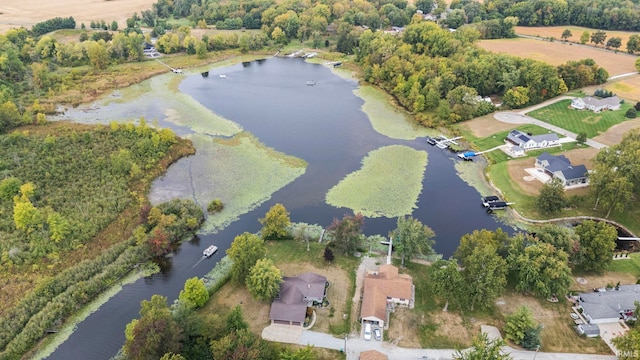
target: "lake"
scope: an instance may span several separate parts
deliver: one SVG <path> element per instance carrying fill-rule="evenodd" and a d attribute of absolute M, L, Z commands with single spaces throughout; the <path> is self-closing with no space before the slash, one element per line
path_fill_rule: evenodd
<path fill-rule="evenodd" d="M 259 219 L 276 203 L 282 203 L 290 213 L 292 221 L 329 226 L 334 218 L 341 218 L 351 210 L 327 205 L 324 199 L 327 191 L 348 174 L 359 169 L 363 158 L 371 151 L 384 146 L 399 144 L 428 152 L 428 163 L 416 209 L 411 215 L 433 229 L 436 235 L 434 249 L 446 258 L 452 255 L 458 245 L 460 237 L 477 229 L 507 228 L 482 209 L 479 193 L 458 177 L 454 165 L 457 160 L 454 154 L 428 145 L 424 138 L 409 140 L 392 139 L 376 132 L 361 108 L 364 102 L 352 92 L 359 86 L 355 81 L 338 77 L 326 66 L 306 63 L 300 59 L 273 58 L 209 70 L 208 77 L 197 75 L 186 77 L 180 84 L 180 90 L 221 116 L 236 122 L 266 145 L 286 154 L 301 158 L 309 163 L 304 174 L 272 195 L 270 199 L 215 234 L 201 234 L 193 241 L 182 245 L 164 265 L 162 272 L 128 285 L 80 324 L 70 337 L 48 359 L 108 359 L 115 355 L 124 342 L 124 326 L 138 315 L 140 301 L 149 299 L 154 294 L 166 295 L 171 303 L 176 298 L 188 278 L 204 276 L 224 254 L 235 236 L 245 231 L 254 232 L 260 229 Z M 365 218 L 364 232 L 368 235 L 379 234 L 385 236 L 396 227 L 397 218 Z M 183 159 L 169 169 L 168 173 L 153 184 L 152 193 L 161 193 L 174 187 L 180 162 L 192 160 Z M 219 247 L 219 251 L 209 259 L 201 260 L 202 250 L 212 243 Z M 194 130 L 177 127 L 160 117 L 157 124 L 171 127 L 181 134 L 188 134 Z M 153 108 L 145 110 L 154 115 L 165 113 L 162 109 Z M 315 81 L 315 86 L 308 86 L 307 81 Z"/>

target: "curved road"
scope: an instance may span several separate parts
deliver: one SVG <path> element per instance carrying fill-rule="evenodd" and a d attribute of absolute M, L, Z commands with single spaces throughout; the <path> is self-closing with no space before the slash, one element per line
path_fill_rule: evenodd
<path fill-rule="evenodd" d="M 574 133 L 567 130 L 540 120 L 535 119 L 527 115 L 527 113 L 547 106 L 556 102 L 567 99 L 573 99 L 573 97 L 567 96 L 561 96 L 556 98 L 552 99 L 530 107 L 517 112 L 511 111 L 506 111 L 494 113 L 494 118 L 499 121 L 506 123 L 517 124 L 534 124 L 570 138 L 576 139 L 577 135 Z M 600 149 L 607 147 L 608 146 L 588 138 L 585 143 L 593 148 Z"/>

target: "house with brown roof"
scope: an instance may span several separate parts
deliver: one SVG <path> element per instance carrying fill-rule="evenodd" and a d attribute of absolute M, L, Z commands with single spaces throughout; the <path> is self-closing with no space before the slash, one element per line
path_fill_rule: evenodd
<path fill-rule="evenodd" d="M 307 308 L 315 305 L 322 304 L 323 300 L 326 295 L 327 283 L 326 277 L 311 272 L 307 272 L 293 277 L 284 277 L 280 287 L 280 291 L 276 298 L 272 303 L 269 317 L 272 323 L 303 326 L 307 312 Z"/>
<path fill-rule="evenodd" d="M 360 353 L 359 360 L 388 360 L 388 356 L 376 350 L 367 350 L 369 351 L 364 351 Z"/>
<path fill-rule="evenodd" d="M 364 280 L 361 313 L 360 317 L 362 322 L 366 322 L 376 324 L 382 328 L 388 329 L 388 325 L 389 313 L 394 311 L 395 306 L 405 306 L 413 308 L 415 296 L 415 288 L 412 282 L 411 276 L 406 274 L 399 274 L 397 267 L 389 264 L 385 264 L 380 266 L 379 270 L 370 272 L 366 274 Z"/>

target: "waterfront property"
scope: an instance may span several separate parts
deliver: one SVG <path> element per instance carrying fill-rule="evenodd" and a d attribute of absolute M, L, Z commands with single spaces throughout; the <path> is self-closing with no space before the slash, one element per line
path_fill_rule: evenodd
<path fill-rule="evenodd" d="M 604 110 L 616 110 L 620 109 L 620 105 L 621 101 L 618 97 L 614 95 L 615 96 L 600 99 L 593 97 L 588 96 L 584 98 L 574 98 L 571 102 L 571 106 L 572 108 L 581 110 L 586 109 L 595 112 L 600 112 Z"/>
<path fill-rule="evenodd" d="M 554 133 L 538 135 L 533 135 L 527 134 L 521 131 L 516 129 L 511 131 L 506 138 L 506 142 L 510 143 L 524 151 L 535 149 L 547 148 L 560 145 L 560 143 L 558 135 Z"/>
<path fill-rule="evenodd" d="M 565 187 L 582 185 L 583 186 L 588 185 L 588 171 L 584 165 L 572 165 L 569 159 L 562 155 L 557 156 L 544 152 L 536 158 L 535 167 L 540 170 L 541 170 L 552 179 L 556 178 L 560 179 Z"/>
<path fill-rule="evenodd" d="M 283 282 L 280 288 L 280 292 L 272 304 L 269 317 L 272 323 L 302 326 L 307 315 L 307 308 L 316 305 L 321 305 L 326 295 L 327 283 L 326 277 L 311 272 L 307 272 L 293 277 L 283 277 Z"/>
<path fill-rule="evenodd" d="M 405 306 L 413 308 L 415 295 L 415 288 L 412 281 L 412 276 L 405 274 L 399 274 L 396 266 L 386 264 L 380 266 L 379 270 L 369 272 L 365 274 L 362 298 L 362 304 L 360 316 L 362 323 L 370 323 L 388 330 L 388 324 L 389 314 L 394 311 L 396 305 Z"/>

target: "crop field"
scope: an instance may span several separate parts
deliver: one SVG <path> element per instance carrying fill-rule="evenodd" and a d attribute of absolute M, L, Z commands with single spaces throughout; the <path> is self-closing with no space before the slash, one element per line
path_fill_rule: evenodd
<path fill-rule="evenodd" d="M 558 41 L 552 42 L 530 39 L 520 38 L 510 39 L 484 40 L 478 42 L 480 47 L 492 52 L 501 53 L 542 61 L 555 66 L 566 63 L 571 60 L 575 61 L 587 58 L 591 58 L 600 66 L 606 69 L 611 77 L 612 76 L 629 73 L 636 71 L 634 63 L 637 58 L 622 52 L 616 53 L 602 49 L 597 49 L 593 47 L 580 45 L 574 45 Z"/>
<path fill-rule="evenodd" d="M 51 1 L 29 0 L 1 0 L 0 5 L 0 33 L 12 28 L 23 27 L 30 27 L 36 23 L 56 17 L 66 17 L 73 16 L 78 26 L 83 22 L 88 26 L 92 20 L 104 20 L 109 23 L 115 20 L 123 28 L 127 17 L 131 17 L 133 13 L 151 9 L 156 0 L 55 0 Z"/>
<path fill-rule="evenodd" d="M 567 39 L 569 42 L 580 43 L 580 37 L 584 31 L 588 31 L 590 34 L 598 30 L 584 27 L 572 26 L 568 26 L 535 27 L 515 26 L 515 33 L 517 34 L 547 38 L 553 37 L 558 41 L 562 41 L 561 36 L 565 29 L 569 29 L 573 35 Z M 622 51 L 626 51 L 626 43 L 630 35 L 637 34 L 639 33 L 621 31 L 605 30 L 607 37 L 604 41 L 614 37 L 620 37 L 622 40 L 622 44 L 619 49 Z M 594 43 L 587 42 L 587 44 L 592 44 Z"/>
<path fill-rule="evenodd" d="M 621 109 L 616 111 L 604 111 L 597 114 L 587 110 L 576 110 L 569 107 L 571 100 L 563 100 L 527 114 L 535 118 L 571 131 L 577 134 L 584 133 L 590 138 L 603 133 L 613 126 L 623 122 L 628 119 L 624 115 L 626 111 L 632 106 L 626 103 L 621 105 Z"/>

